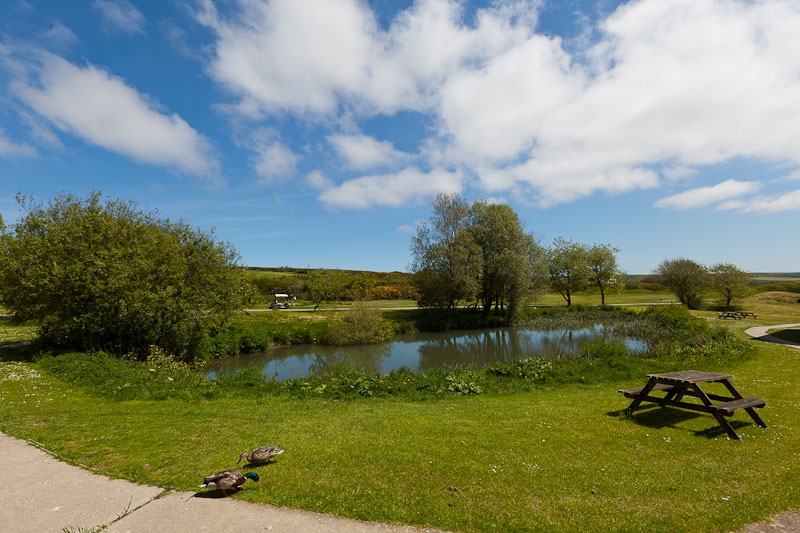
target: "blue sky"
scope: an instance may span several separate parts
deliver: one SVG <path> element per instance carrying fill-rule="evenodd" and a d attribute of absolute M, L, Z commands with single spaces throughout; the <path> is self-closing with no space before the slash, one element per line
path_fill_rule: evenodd
<path fill-rule="evenodd" d="M 500 0 L 492 2 L 357 0 L 5 0 L 0 7 L 0 211 L 8 224 L 20 217 L 14 198 L 18 191 L 44 201 L 61 191 L 84 195 L 95 189 L 216 232 L 218 237 L 235 245 L 247 265 L 406 270 L 412 229 L 429 215 L 432 195 L 442 192 L 509 203 L 546 246 L 559 234 L 584 243 L 605 242 L 619 247 L 622 267 L 630 273 L 648 273 L 665 258 L 687 257 L 706 264 L 731 261 L 747 271 L 800 271 L 800 247 L 796 243 L 800 188 L 800 3 L 782 0 L 668 0 L 610 1 Z"/>

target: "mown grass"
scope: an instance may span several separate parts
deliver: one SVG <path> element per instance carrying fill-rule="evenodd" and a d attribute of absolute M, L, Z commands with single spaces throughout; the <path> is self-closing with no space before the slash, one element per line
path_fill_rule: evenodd
<path fill-rule="evenodd" d="M 264 444 L 277 444 L 288 450 L 273 464 L 258 469 L 262 482 L 233 496 L 238 499 L 314 510 L 358 518 L 466 531 L 725 531 L 799 505 L 797 449 L 800 412 L 796 392 L 798 355 L 781 346 L 762 346 L 758 357 L 730 369 L 741 392 L 770 399 L 762 415 L 772 429 L 759 429 L 742 414 L 732 420 L 743 442 L 728 441 L 711 417 L 659 408 L 626 419 L 621 412 L 628 402 L 615 389 L 637 385 L 642 379 L 591 385 L 566 385 L 498 396 L 447 396 L 424 401 L 385 399 L 332 400 L 312 398 L 224 398 L 208 401 L 116 401 L 94 396 L 42 373 L 34 364 L 11 363 L 0 366 L 0 429 L 6 433 L 40 442 L 63 459 L 109 475 L 160 486 L 193 491 L 202 475 L 233 466 L 240 452 Z"/>

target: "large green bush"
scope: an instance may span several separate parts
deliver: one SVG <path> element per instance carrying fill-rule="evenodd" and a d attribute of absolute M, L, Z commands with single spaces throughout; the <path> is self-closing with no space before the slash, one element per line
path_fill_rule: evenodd
<path fill-rule="evenodd" d="M 38 320 L 42 340 L 52 346 L 81 350 L 102 350 L 119 354 L 132 353 L 144 359 L 153 344 L 181 358 L 190 359 L 203 352 L 209 332 L 224 323 L 241 305 L 248 289 L 244 275 L 237 263 L 238 255 L 228 244 L 215 242 L 212 234 L 194 229 L 183 222 L 174 223 L 119 200 L 102 200 L 100 193 L 96 192 L 84 199 L 67 194 L 58 195 L 45 206 L 36 205 L 29 197 L 19 196 L 18 201 L 25 214 L 17 223 L 5 229 L 0 240 L 0 281 L 3 303 L 19 320 Z"/>

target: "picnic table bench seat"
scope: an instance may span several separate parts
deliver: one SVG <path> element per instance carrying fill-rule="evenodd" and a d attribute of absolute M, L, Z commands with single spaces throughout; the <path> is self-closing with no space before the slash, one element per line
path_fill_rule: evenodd
<path fill-rule="evenodd" d="M 754 397 L 748 397 L 714 405 L 714 408 L 719 411 L 725 416 L 732 416 L 736 410 L 740 409 L 759 408 L 763 408 L 767 400 Z"/>
<path fill-rule="evenodd" d="M 626 398 L 633 398 L 637 396 L 645 387 L 640 387 L 638 388 L 634 388 L 618 390 L 618 392 L 623 394 Z M 674 388 L 674 385 L 664 384 L 656 384 L 650 391 L 668 391 Z"/>

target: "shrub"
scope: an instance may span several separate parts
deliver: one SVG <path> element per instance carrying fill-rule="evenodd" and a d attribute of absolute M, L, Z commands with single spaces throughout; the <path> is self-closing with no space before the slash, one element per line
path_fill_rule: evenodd
<path fill-rule="evenodd" d="M 95 192 L 84 200 L 67 194 L 58 195 L 45 207 L 34 205 L 30 198 L 19 196 L 17 201 L 28 214 L 4 232 L 0 241 L 0 286 L 4 287 L 3 302 L 20 320 L 38 320 L 42 340 L 52 346 L 69 349 L 100 350 L 118 354 L 133 353 L 143 360 L 148 354 L 152 344 L 184 359 L 192 359 L 201 353 L 210 330 L 228 319 L 241 305 L 247 294 L 247 281 L 236 263 L 238 256 L 228 244 L 214 242 L 212 234 L 193 229 L 182 222 L 174 223 L 138 209 L 132 204 L 118 200 L 102 202 L 100 193 Z"/>
<path fill-rule="evenodd" d="M 385 340 L 392 336 L 394 332 L 392 326 L 383 320 L 379 310 L 371 308 L 362 302 L 356 302 L 350 310 L 336 317 L 329 321 L 327 330 L 321 339 L 323 343 L 337 345 L 374 344 Z"/>

